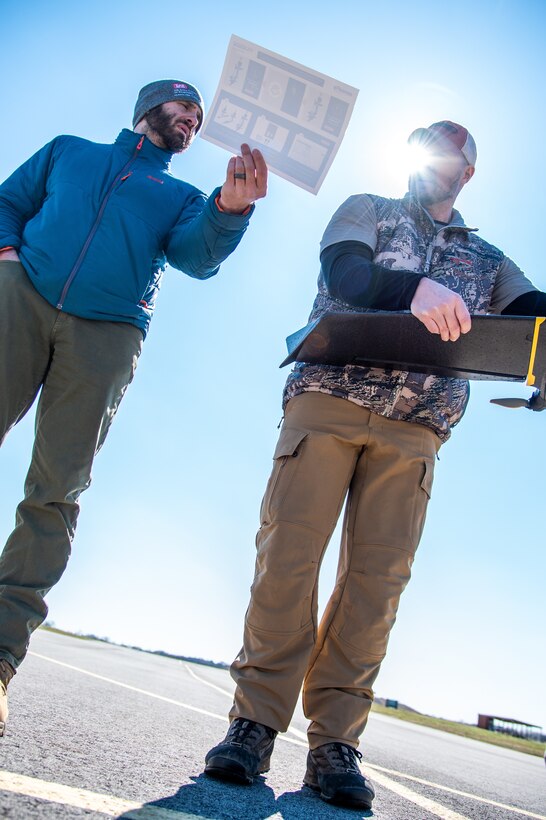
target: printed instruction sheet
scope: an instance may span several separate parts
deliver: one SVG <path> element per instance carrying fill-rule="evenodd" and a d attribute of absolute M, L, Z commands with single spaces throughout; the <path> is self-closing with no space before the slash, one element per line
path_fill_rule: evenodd
<path fill-rule="evenodd" d="M 343 139 L 358 93 L 357 89 L 299 64 L 232 34 L 219 84 L 213 103 L 201 131 L 203 138 L 234 153 L 239 153 L 242 141 L 261 150 L 271 171 L 314 194 L 318 192 Z"/>

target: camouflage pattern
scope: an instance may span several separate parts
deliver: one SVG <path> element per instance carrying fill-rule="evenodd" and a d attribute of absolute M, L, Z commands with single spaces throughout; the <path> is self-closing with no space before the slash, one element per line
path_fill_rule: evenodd
<path fill-rule="evenodd" d="M 497 272 L 504 258 L 503 253 L 477 236 L 474 229 L 466 227 L 459 213 L 454 210 L 451 224 L 439 229 L 428 214 L 411 195 L 399 200 L 367 195 L 374 205 L 377 221 L 377 242 L 372 261 L 390 269 L 402 269 L 421 272 L 461 295 L 471 314 L 488 313 Z M 283 396 L 283 407 L 293 397 L 304 392 L 321 392 L 347 399 L 376 413 L 390 418 L 423 424 L 432 428 L 444 442 L 449 437 L 451 429 L 462 418 L 468 402 L 469 383 L 463 380 L 397 370 L 387 370 L 350 365 L 344 367 L 301 363 L 297 363 L 287 380 Z M 321 271 L 318 281 L 318 291 L 309 320 L 313 321 L 327 311 L 346 312 L 379 312 L 370 309 L 356 308 L 332 297 L 328 292 Z M 332 220 L 343 219 L 343 205 Z"/>

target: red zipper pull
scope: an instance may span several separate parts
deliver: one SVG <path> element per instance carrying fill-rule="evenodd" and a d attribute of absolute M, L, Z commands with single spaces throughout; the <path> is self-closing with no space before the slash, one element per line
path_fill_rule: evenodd
<path fill-rule="evenodd" d="M 144 141 L 145 136 L 143 134 L 138 144 L 137 145 L 136 150 L 140 150 Z"/>
<path fill-rule="evenodd" d="M 130 172 L 128 173 L 120 179 L 120 182 L 122 182 L 128 179 L 132 174 L 132 172 Z"/>

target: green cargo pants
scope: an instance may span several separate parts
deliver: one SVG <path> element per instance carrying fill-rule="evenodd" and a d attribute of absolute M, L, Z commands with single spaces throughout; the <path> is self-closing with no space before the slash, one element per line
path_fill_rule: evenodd
<path fill-rule="evenodd" d="M 19 262 L 0 261 L 0 444 L 9 431 L 28 411 L 41 388 L 37 409 L 33 453 L 25 485 L 25 497 L 17 509 L 15 526 L 0 557 L 0 655 L 16 668 L 25 656 L 31 633 L 48 615 L 44 597 L 60 578 L 68 562 L 79 510 L 78 497 L 90 484 L 93 459 L 104 441 L 112 419 L 135 370 L 142 343 L 142 332 L 130 324 L 82 319 L 55 309 L 38 294 Z"/>
<path fill-rule="evenodd" d="M 384 656 L 402 592 L 409 580 L 412 563 L 421 535 L 432 485 L 434 462 L 441 441 L 432 430 L 422 425 L 381 417 L 345 399 L 309 392 L 290 399 L 274 457 L 274 465 L 262 504 L 255 576 L 245 622 L 243 648 L 230 669 L 237 686 L 231 716 L 251 719 L 283 732 L 288 728 L 303 682 L 303 706 L 310 723 L 308 734 L 311 749 L 329 742 L 342 742 L 357 747 L 374 697 L 372 688 Z M 321 560 L 346 499 L 345 521 L 336 584 L 319 627 L 317 623 L 317 588 Z"/>

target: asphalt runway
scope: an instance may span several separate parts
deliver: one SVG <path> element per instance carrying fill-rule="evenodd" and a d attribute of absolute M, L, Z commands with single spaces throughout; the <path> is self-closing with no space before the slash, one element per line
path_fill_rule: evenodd
<path fill-rule="evenodd" d="M 0 817 L 15 820 L 39 818 L 131 818 L 143 820 L 343 820 L 368 817 L 383 820 L 513 820 L 524 818 L 546 819 L 546 768 L 542 759 L 373 714 L 360 749 L 364 753 L 363 769 L 377 788 L 373 811 L 363 812 L 328 806 L 302 784 L 306 757 L 305 718 L 299 710 L 288 732 L 277 739 L 271 771 L 248 788 L 226 784 L 203 777 L 204 754 L 225 735 L 232 690 L 231 678 L 225 670 L 182 662 L 94 641 L 80 640 L 40 630 L 33 636 L 30 655 L 10 685 L 10 718 L 6 735 L 0 742 Z"/>

